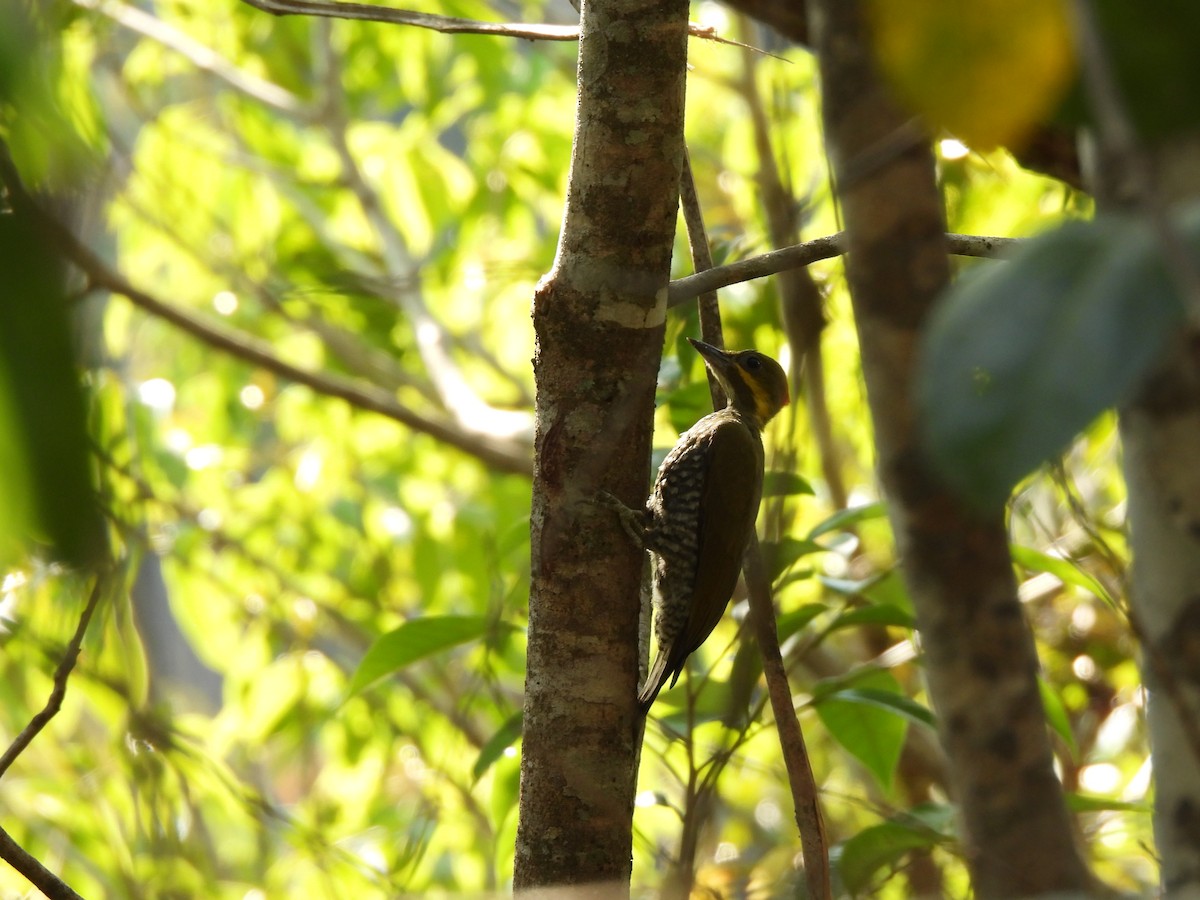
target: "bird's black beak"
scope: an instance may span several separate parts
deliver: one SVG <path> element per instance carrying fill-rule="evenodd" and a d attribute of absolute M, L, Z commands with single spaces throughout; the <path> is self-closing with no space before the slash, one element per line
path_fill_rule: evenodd
<path fill-rule="evenodd" d="M 688 337 L 687 339 L 702 357 L 713 371 L 723 373 L 730 367 L 733 355 L 715 346 L 699 340 Z"/>

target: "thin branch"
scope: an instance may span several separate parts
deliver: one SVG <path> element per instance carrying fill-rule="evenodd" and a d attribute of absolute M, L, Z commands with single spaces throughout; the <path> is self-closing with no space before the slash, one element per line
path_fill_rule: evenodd
<path fill-rule="evenodd" d="M 82 900 L 82 897 L 71 888 L 60 878 L 48 869 L 36 858 L 23 849 L 4 829 L 0 827 L 0 856 L 50 900 Z"/>
<path fill-rule="evenodd" d="M 247 5 L 276 16 L 300 15 L 387 23 L 423 28 L 450 34 L 478 34 L 520 38 L 530 40 L 573 41 L 579 38 L 579 27 L 575 25 L 560 25 L 513 23 L 493 23 L 432 14 L 419 13 L 379 6 L 348 2 L 318 2 L 314 0 L 243 0 Z"/>
<path fill-rule="evenodd" d="M 497 23 L 407 11 L 393 8 L 349 2 L 321 2 L 317 0 L 243 0 L 247 5 L 276 16 L 300 15 L 340 19 L 370 21 L 424 28 L 447 34 L 475 34 L 517 38 L 529 40 L 577 41 L 580 33 L 579 25 L 564 25 L 513 23 Z M 736 41 L 718 36 L 713 28 L 689 23 L 689 35 L 727 45 L 742 47 L 780 59 L 784 58 Z"/>
<path fill-rule="evenodd" d="M 139 289 L 110 267 L 68 229 L 43 210 L 26 192 L 6 149 L 0 144 L 0 179 L 5 185 L 13 202 L 26 204 L 41 226 L 46 229 L 61 252 L 87 276 L 91 285 L 125 297 L 141 309 L 175 326 L 186 333 L 232 356 L 272 372 L 287 380 L 304 385 L 320 394 L 341 399 L 357 408 L 377 413 L 437 439 L 475 457 L 494 469 L 515 474 L 530 475 L 532 466 L 529 448 L 519 441 L 468 433 L 452 424 L 420 413 L 403 406 L 385 391 L 329 373 L 317 373 L 286 362 L 273 354 L 264 343 L 236 331 L 207 322 L 187 311 L 178 308 Z"/>
<path fill-rule="evenodd" d="M 43 709 L 33 716 L 27 725 L 16 737 L 0 758 L 0 777 L 1 779 L 14 762 L 59 711 L 65 696 L 68 678 L 78 658 L 85 632 L 107 584 L 107 579 L 104 573 L 96 576 L 93 589 L 82 613 L 74 634 L 53 676 L 52 689 Z"/>
<path fill-rule="evenodd" d="M 844 231 L 815 239 L 674 280 L 670 283 L 668 291 L 668 306 L 673 307 L 699 296 L 704 292 L 737 283 L 752 280 L 838 256 L 845 252 Z M 1020 245 L 1022 239 L 949 233 L 945 235 L 948 253 L 960 256 L 987 258 L 1000 257 Z"/>
<path fill-rule="evenodd" d="M 198 69 L 209 73 L 225 82 L 233 88 L 266 105 L 293 116 L 303 113 L 303 102 L 296 95 L 277 85 L 244 71 L 209 47 L 171 25 L 140 9 L 114 0 L 71 0 L 79 7 L 96 11 L 137 34 L 142 35 L 181 55 Z"/>
<path fill-rule="evenodd" d="M 800 834 L 808 896 L 817 900 L 828 900 L 832 896 L 828 844 L 816 783 L 782 659 L 770 584 L 757 537 L 752 535 L 742 564 L 749 598 L 750 617 L 762 655 L 764 672 L 793 800 L 796 821 Z"/>
<path fill-rule="evenodd" d="M 828 407 L 822 338 L 826 322 L 821 293 L 812 275 L 806 268 L 796 268 L 780 274 L 778 285 L 783 324 L 792 353 L 791 374 L 808 416 L 808 424 L 831 505 L 837 510 L 848 506 L 848 495 L 841 469 L 840 453 Z M 776 158 L 766 111 L 758 89 L 757 59 L 743 51 L 741 77 L 733 83 L 750 113 L 758 160 L 755 176 L 773 248 L 800 242 L 800 207 L 790 184 L 786 183 Z M 744 15 L 739 17 L 742 35 L 749 33 L 749 24 Z M 794 423 L 801 405 L 792 407 L 791 419 Z"/>
<path fill-rule="evenodd" d="M 480 432 L 510 439 L 533 435 L 533 419 L 529 413 L 497 408 L 485 402 L 469 383 L 451 354 L 446 330 L 430 312 L 420 290 L 419 263 L 413 256 L 404 235 L 387 214 L 382 199 L 365 177 L 350 147 L 341 78 L 342 66 L 334 53 L 327 27 L 318 42 L 317 66 L 325 94 L 319 124 L 325 128 L 341 163 L 345 178 L 379 244 L 386 282 L 397 287 L 389 295 L 410 320 L 422 362 L 444 406 L 464 432 Z"/>
<path fill-rule="evenodd" d="M 799 827 L 809 896 L 821 900 L 831 898 L 828 844 L 818 798 L 817 788 L 794 706 L 778 640 L 774 603 L 756 535 L 752 534 L 744 559 L 743 568 L 750 598 L 750 616 L 756 632 L 794 805 L 796 821 Z M 681 181 L 681 198 L 695 267 L 700 270 L 711 263 L 707 237 L 686 152 Z M 702 339 L 721 348 L 724 344 L 715 288 L 700 298 L 699 307 Z M 690 892 L 694 875 L 691 858 L 695 855 L 696 821 L 685 818 L 679 871 L 683 896 Z M 710 387 L 715 409 L 724 407 L 726 400 L 710 374 Z M 702 792 L 694 797 L 697 805 L 702 798 Z M 694 812 L 694 804 L 689 804 L 688 814 Z M 689 778 L 689 797 L 693 784 Z"/>

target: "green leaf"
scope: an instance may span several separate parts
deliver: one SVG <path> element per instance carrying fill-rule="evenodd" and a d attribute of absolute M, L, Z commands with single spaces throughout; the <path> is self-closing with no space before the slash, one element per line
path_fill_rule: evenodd
<path fill-rule="evenodd" d="M 841 845 L 837 860 L 838 869 L 848 893 L 855 895 L 867 892 L 878 872 L 886 867 L 894 867 L 911 851 L 928 849 L 941 842 L 942 838 L 936 833 L 915 823 L 911 825 L 895 821 L 888 821 L 865 829 Z"/>
<path fill-rule="evenodd" d="M 1196 82 L 1195 36 L 1200 32 L 1200 6 L 1189 0 L 1164 0 L 1152 16 L 1139 15 L 1137 10 L 1122 0 L 1099 0 L 1092 6 L 1103 35 L 1106 56 L 1118 83 L 1117 90 L 1141 137 L 1156 144 L 1162 136 L 1189 133 L 1200 121 L 1200 95 L 1195 91 L 1180 91 L 1178 85 Z"/>
<path fill-rule="evenodd" d="M 1068 808 L 1073 812 L 1103 812 L 1107 811 L 1130 812 L 1149 814 L 1152 812 L 1152 804 L 1145 802 L 1137 802 L 1121 801 L 1106 797 L 1073 793 L 1067 793 L 1066 797 Z"/>
<path fill-rule="evenodd" d="M 764 474 L 763 497 L 795 495 L 803 494 L 808 495 L 813 495 L 814 491 L 810 483 L 796 472 L 777 470 L 771 470 Z"/>
<path fill-rule="evenodd" d="M 1047 720 L 1051 728 L 1066 742 L 1073 754 L 1077 752 L 1077 746 L 1067 711 L 1060 697 L 1046 681 L 1039 676 L 1038 681 L 1040 695 Z"/>
<path fill-rule="evenodd" d="M 845 530 L 861 522 L 883 517 L 886 513 L 886 506 L 881 500 L 863 505 L 842 510 L 827 518 L 812 529 L 807 536 L 808 540 L 812 541 L 825 534 Z"/>
<path fill-rule="evenodd" d="M 713 411 L 710 390 L 706 379 L 702 378 L 671 393 L 664 401 L 671 424 L 681 434 L 703 417 Z"/>
<path fill-rule="evenodd" d="M 900 627 L 912 629 L 916 627 L 916 622 L 911 613 L 891 604 L 881 604 L 854 608 L 840 613 L 830 626 L 829 631 L 850 627 L 868 625 L 878 625 Z"/>
<path fill-rule="evenodd" d="M 817 603 L 803 605 L 779 616 L 777 626 L 779 640 L 783 642 L 804 628 L 817 616 L 827 611 L 828 607 L 824 604 Z"/>
<path fill-rule="evenodd" d="M 80 567 L 98 560 L 104 548 L 104 526 L 92 486 L 84 397 L 72 347 L 63 282 L 66 267 L 27 204 L 14 198 L 12 211 L 0 216 L 0 260 L 7 261 L 4 290 L 0 299 L 0 460 L 4 463 L 5 483 L 0 492 L 0 549 L 6 556 L 29 539 L 51 543 L 57 558 Z"/>
<path fill-rule="evenodd" d="M 846 701 L 857 702 L 875 706 L 881 709 L 887 710 L 914 722 L 936 728 L 936 720 L 932 711 L 923 705 L 912 700 L 903 694 L 875 688 L 852 688 L 836 693 L 837 698 Z"/>
<path fill-rule="evenodd" d="M 1061 451 L 1075 435 L 1105 409 L 1127 398 L 1183 320 L 1183 309 L 1147 227 L 1132 218 L 1107 217 L 1090 222 L 1072 222 L 1030 241 L 1007 262 L 977 266 L 956 284 L 936 310 L 929 326 L 918 373 L 918 396 L 924 440 L 942 476 L 965 497 L 983 507 L 1000 507 L 1022 476 Z"/>
<path fill-rule="evenodd" d="M 810 540 L 804 540 L 789 537 L 785 537 L 777 541 L 765 541 L 760 544 L 762 554 L 773 581 L 785 572 L 800 559 L 807 555 L 827 550 Z"/>
<path fill-rule="evenodd" d="M 1014 562 L 1026 569 L 1051 574 L 1065 583 L 1081 588 L 1111 606 L 1115 606 L 1115 600 L 1097 579 L 1081 569 L 1077 564 L 1070 560 L 1050 555 L 1031 548 L 1014 545 L 1011 548 L 1011 555 Z"/>
<path fill-rule="evenodd" d="M 483 637 L 493 622 L 484 616 L 449 616 L 430 616 L 411 620 L 378 638 L 368 650 L 351 680 L 349 693 L 352 697 L 380 679 L 399 670 L 416 661 L 463 643 Z"/>
<path fill-rule="evenodd" d="M 473 780 L 478 781 L 487 771 L 498 758 L 521 737 L 523 726 L 523 714 L 519 711 L 505 721 L 480 750 L 479 754 L 472 770 Z"/>
<path fill-rule="evenodd" d="M 890 789 L 907 729 L 907 720 L 895 707 L 885 706 L 870 694 L 865 694 L 862 686 L 901 696 L 899 683 L 887 672 L 875 670 L 857 679 L 858 687 L 836 691 L 814 699 L 815 708 L 822 722 L 833 737 L 871 772 L 885 789 Z"/>

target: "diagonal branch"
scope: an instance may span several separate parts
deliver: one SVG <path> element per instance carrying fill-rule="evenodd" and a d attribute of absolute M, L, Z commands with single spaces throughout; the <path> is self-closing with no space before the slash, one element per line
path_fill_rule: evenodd
<path fill-rule="evenodd" d="M 468 382 L 450 352 L 447 332 L 432 314 L 422 295 L 418 261 L 413 256 L 405 237 L 386 212 L 382 198 L 368 181 L 351 150 L 341 82 L 342 66 L 336 56 L 326 27 L 318 43 L 318 69 L 325 91 L 320 122 L 327 132 L 341 163 L 345 179 L 374 234 L 381 253 L 384 278 L 393 288 L 389 296 L 410 320 L 423 364 L 445 407 L 462 430 L 512 438 L 533 435 L 533 417 L 525 412 L 497 408 L 484 401 Z"/>
<path fill-rule="evenodd" d="M 825 236 L 673 280 L 668 288 L 668 306 L 673 307 L 699 296 L 705 292 L 741 282 L 767 276 L 841 255 L 845 252 L 844 231 Z M 945 235 L 948 252 L 954 255 L 987 258 L 998 257 L 1018 246 L 1022 239 L 949 233 Z"/>
<path fill-rule="evenodd" d="M 0 827 L 0 856 L 50 900 L 82 900 L 81 896 L 71 888 L 60 878 L 48 869 L 36 858 L 19 845 L 4 829 Z"/>
<path fill-rule="evenodd" d="M 130 30 L 144 36 L 181 55 L 199 70 L 207 72 L 248 96 L 277 110 L 295 116 L 303 112 L 303 101 L 290 91 L 241 69 L 206 45 L 164 21 L 142 10 L 116 0 L 71 0 L 76 6 L 95 11 Z"/>
<path fill-rule="evenodd" d="M 86 275 L 91 285 L 125 297 L 144 311 L 166 321 L 199 340 L 232 356 L 272 372 L 287 380 L 304 385 L 320 394 L 339 398 L 358 408 L 384 415 L 408 427 L 429 435 L 474 457 L 496 470 L 530 476 L 532 465 L 529 447 L 519 441 L 467 432 L 451 423 L 419 413 L 400 404 L 386 391 L 329 373 L 314 372 L 289 363 L 276 356 L 261 342 L 237 331 L 209 323 L 138 288 L 109 266 L 68 229 L 42 209 L 25 190 L 5 147 L 0 143 L 0 180 L 5 186 L 13 203 L 26 204 L 41 226 L 47 230 L 60 251 Z"/>
<path fill-rule="evenodd" d="M 831 895 L 828 843 L 815 779 L 793 701 L 779 644 L 774 603 L 757 536 L 753 532 L 742 563 L 749 596 L 750 616 L 763 660 L 763 667 L 794 806 L 795 818 L 800 834 L 808 895 L 819 900 L 828 900 Z M 712 264 L 708 242 L 690 165 L 686 153 L 681 182 L 681 200 L 695 267 L 703 271 Z M 702 339 L 724 348 L 719 309 L 715 289 L 702 295 L 699 302 Z M 726 401 L 715 379 L 709 376 L 714 408 L 722 407 Z M 687 892 L 692 887 L 692 870 L 690 864 L 681 872 Z M 685 836 L 695 833 L 685 820 Z M 681 863 L 690 861 L 681 852 Z"/>
<path fill-rule="evenodd" d="M 0 758 L 0 779 L 14 762 L 46 725 L 60 710 L 66 691 L 67 680 L 78 658 L 85 632 L 107 584 L 106 574 L 101 574 L 96 577 L 92 592 L 82 613 L 75 632 L 54 674 L 51 692 L 43 709 L 33 716 L 29 722 L 16 737 Z"/>
<path fill-rule="evenodd" d="M 580 31 L 578 25 L 561 25 L 518 23 L 497 23 L 409 11 L 386 7 L 349 2 L 322 2 L 318 0 L 243 0 L 247 5 L 276 16 L 301 15 L 330 18 L 379 22 L 423 28 L 449 34 L 475 34 L 517 38 L 529 40 L 578 41 Z M 766 52 L 717 35 L 713 28 L 689 23 L 689 32 L 691 36 L 723 44 L 747 48 L 762 53 Z"/>
<path fill-rule="evenodd" d="M 573 41 L 579 38 L 578 25 L 560 25 L 513 23 L 495 23 L 401 10 L 387 7 L 349 2 L 319 2 L 315 0 L 242 0 L 248 5 L 276 16 L 300 15 L 368 21 L 411 26 L 447 33 L 491 35 L 536 40 Z"/>

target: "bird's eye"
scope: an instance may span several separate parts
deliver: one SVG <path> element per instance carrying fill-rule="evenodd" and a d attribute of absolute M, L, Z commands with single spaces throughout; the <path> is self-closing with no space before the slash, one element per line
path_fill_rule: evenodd
<path fill-rule="evenodd" d="M 743 364 L 746 369 L 750 371 L 756 371 L 761 368 L 762 363 L 760 357 L 753 355 L 748 357 L 747 357 Z"/>

